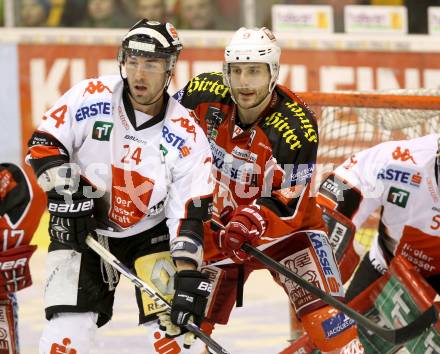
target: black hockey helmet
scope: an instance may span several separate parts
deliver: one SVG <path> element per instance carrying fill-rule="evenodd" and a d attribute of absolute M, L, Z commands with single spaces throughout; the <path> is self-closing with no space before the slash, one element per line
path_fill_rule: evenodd
<path fill-rule="evenodd" d="M 142 19 L 132 26 L 128 32 L 123 38 L 120 50 L 118 56 L 118 61 L 120 65 L 123 65 L 127 56 L 131 55 L 162 58 L 170 59 L 168 69 L 170 72 L 173 70 L 177 60 L 178 55 L 182 48 L 182 46 L 176 30 L 171 23 L 163 23 L 155 21 L 150 21 L 146 19 Z"/>

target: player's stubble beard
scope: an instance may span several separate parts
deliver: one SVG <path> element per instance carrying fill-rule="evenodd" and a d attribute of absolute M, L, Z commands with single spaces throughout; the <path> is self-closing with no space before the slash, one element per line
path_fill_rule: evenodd
<path fill-rule="evenodd" d="M 150 96 L 149 91 L 153 89 L 152 87 L 147 85 L 143 82 L 134 82 L 134 86 L 138 84 L 147 87 L 147 95 L 134 95 L 135 90 L 132 89 L 132 84 L 129 84 L 129 96 L 135 109 L 147 114 L 153 115 L 153 116 L 159 113 L 162 107 L 163 100 L 163 96 L 167 79 L 166 77 L 162 78 L 163 83 L 157 91 Z"/>
<path fill-rule="evenodd" d="M 256 89 L 256 94 L 257 96 L 255 102 L 249 106 L 245 105 L 244 106 L 240 104 L 240 99 L 235 98 L 238 109 L 239 118 L 242 123 L 247 124 L 251 124 L 256 121 L 269 103 L 271 98 L 271 93 L 268 89 L 266 85 Z M 239 97 L 238 89 L 234 89 L 232 94 L 236 97 Z M 262 97 L 258 97 L 260 92 L 261 96 Z M 263 96 L 263 92 L 267 93 Z"/>

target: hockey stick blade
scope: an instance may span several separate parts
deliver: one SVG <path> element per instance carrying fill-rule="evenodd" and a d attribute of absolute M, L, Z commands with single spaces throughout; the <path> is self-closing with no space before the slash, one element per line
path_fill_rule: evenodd
<path fill-rule="evenodd" d="M 138 288 L 149 296 L 160 306 L 165 310 L 169 310 L 171 307 L 169 303 L 154 289 L 144 282 L 122 263 L 111 253 L 92 237 L 88 236 L 86 240 L 87 245 L 101 257 L 102 259 L 113 267 L 132 282 Z M 213 339 L 201 330 L 198 326 L 193 323 L 188 323 L 185 327 L 187 330 L 195 334 L 203 342 L 217 354 L 228 354 L 230 353 Z"/>
<path fill-rule="evenodd" d="M 406 326 L 396 329 L 389 329 L 380 326 L 350 307 L 315 286 L 296 274 L 286 267 L 271 258 L 256 248 L 246 243 L 242 246 L 242 250 L 251 255 L 260 262 L 265 265 L 270 269 L 285 276 L 322 300 L 326 303 L 343 312 L 359 324 L 391 343 L 396 344 L 402 344 L 420 335 L 438 320 L 438 311 L 434 305 L 424 312 L 415 320 Z"/>

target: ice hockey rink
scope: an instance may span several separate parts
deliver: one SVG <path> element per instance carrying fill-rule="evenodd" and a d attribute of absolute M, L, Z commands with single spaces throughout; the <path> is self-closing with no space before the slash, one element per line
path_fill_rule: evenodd
<path fill-rule="evenodd" d="M 234 309 L 230 323 L 226 326 L 219 326 L 213 336 L 223 346 L 232 353 L 249 354 L 266 354 L 279 352 L 288 345 L 289 328 L 288 309 L 287 299 L 281 288 L 274 283 L 268 271 L 256 271 L 245 285 L 244 307 Z M 133 285 L 123 277 L 116 291 L 114 314 L 112 321 L 98 330 L 94 348 L 91 354 L 145 354 L 145 329 L 137 324 L 138 315 Z M 33 280 L 33 286 L 18 292 L 20 321 L 19 325 L 21 354 L 36 354 L 40 335 L 46 322 L 44 315 L 43 295 L 45 276 L 45 260 L 48 237 L 45 231 L 47 219 L 44 217 L 33 243 L 39 243 L 39 248 L 31 259 L 31 268 Z"/>

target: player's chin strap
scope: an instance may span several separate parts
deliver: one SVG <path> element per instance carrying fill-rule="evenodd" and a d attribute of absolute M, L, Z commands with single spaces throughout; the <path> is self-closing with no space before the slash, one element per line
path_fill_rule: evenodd
<path fill-rule="evenodd" d="M 171 306 L 154 288 L 152 288 L 135 275 L 132 271 L 123 264 L 111 253 L 100 244 L 100 243 L 90 236 L 88 236 L 86 240 L 87 245 L 101 257 L 104 261 L 108 263 L 126 277 L 143 292 L 147 294 L 158 305 L 165 310 L 170 310 Z M 213 351 L 217 354 L 228 354 L 228 351 L 201 330 L 198 326 L 191 322 L 184 326 L 189 331 L 193 333 Z"/>
<path fill-rule="evenodd" d="M 246 243 L 241 247 L 245 252 L 251 255 L 270 269 L 283 275 L 296 283 L 329 305 L 343 312 L 359 324 L 384 339 L 394 344 L 402 344 L 420 335 L 432 325 L 438 321 L 438 311 L 434 305 L 424 312 L 415 320 L 406 326 L 396 329 L 389 329 L 381 327 L 369 319 L 345 304 L 341 302 L 332 296 L 327 294 L 319 288 L 313 285 L 283 265 L 277 262 L 256 248 Z"/>

